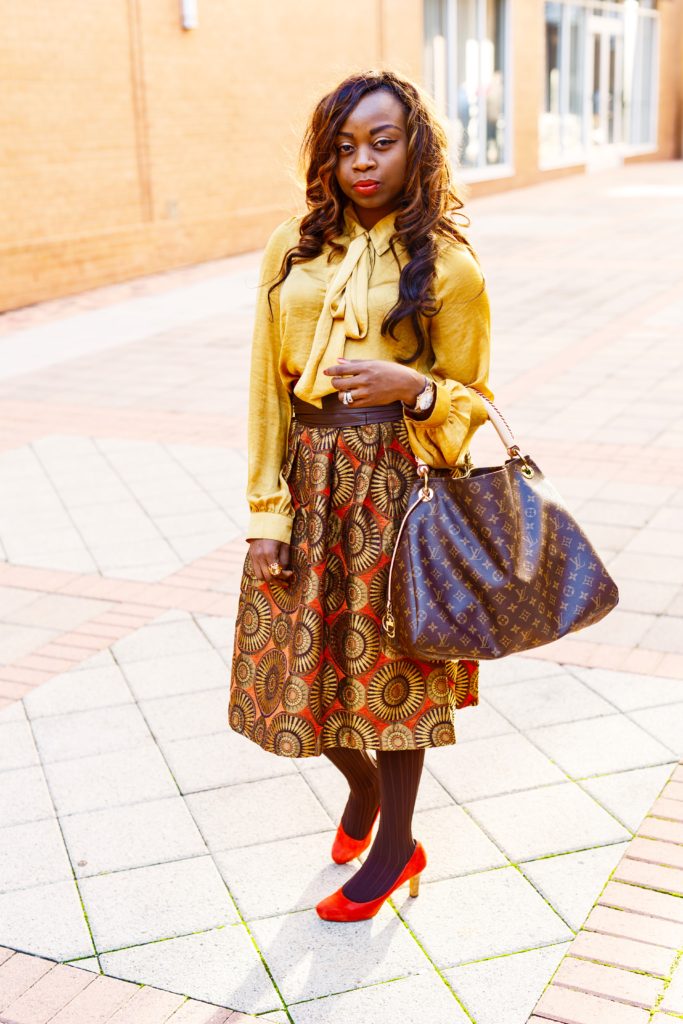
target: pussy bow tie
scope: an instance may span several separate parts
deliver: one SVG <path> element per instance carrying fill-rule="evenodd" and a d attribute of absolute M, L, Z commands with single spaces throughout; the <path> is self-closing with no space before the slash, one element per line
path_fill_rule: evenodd
<path fill-rule="evenodd" d="M 327 287 L 321 312 L 317 322 L 310 353 L 300 377 L 293 390 L 300 399 L 322 408 L 321 397 L 334 389 L 330 377 L 323 374 L 325 368 L 334 364 L 343 354 L 346 337 L 356 340 L 366 337 L 368 326 L 368 288 L 374 252 L 369 234 L 364 231 L 356 236 L 351 242 L 344 257 Z"/>

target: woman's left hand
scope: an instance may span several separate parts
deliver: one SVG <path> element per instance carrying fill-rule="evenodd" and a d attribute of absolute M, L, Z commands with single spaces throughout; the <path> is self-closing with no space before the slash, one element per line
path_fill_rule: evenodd
<path fill-rule="evenodd" d="M 342 401 L 342 392 L 351 391 L 354 406 L 385 404 L 398 400 L 405 402 L 409 406 L 413 406 L 418 395 L 424 386 L 424 376 L 417 371 L 406 366 L 385 360 L 340 359 L 335 364 L 324 369 L 324 373 L 331 377 L 331 382 L 339 392 L 338 399 Z"/>

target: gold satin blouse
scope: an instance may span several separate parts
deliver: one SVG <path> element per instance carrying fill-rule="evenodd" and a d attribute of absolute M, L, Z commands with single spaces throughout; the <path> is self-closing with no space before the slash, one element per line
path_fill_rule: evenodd
<path fill-rule="evenodd" d="M 287 481 L 282 473 L 291 418 L 291 391 L 305 401 L 321 408 L 321 397 L 337 390 L 322 372 L 339 358 L 395 360 L 413 352 L 418 342 L 411 324 L 403 320 L 396 329 L 397 341 L 380 333 L 383 318 L 396 301 L 400 269 L 408 258 L 402 246 L 396 245 L 398 261 L 389 246 L 396 212 L 390 213 L 368 230 L 362 228 L 350 203 L 344 210 L 344 230 L 337 240 L 346 247 L 345 255 L 333 254 L 328 244 L 316 258 L 294 265 L 284 282 L 271 293 L 272 320 L 267 299 L 268 286 L 277 278 L 284 253 L 298 242 L 301 216 L 292 216 L 277 227 L 269 237 L 262 260 L 253 334 L 249 391 L 247 500 L 250 511 L 247 539 L 267 538 L 290 542 L 294 513 Z M 429 417 L 418 420 L 403 412 L 412 451 L 432 467 L 445 468 L 460 462 L 475 431 L 488 418 L 484 402 L 463 385 L 471 384 L 492 400 L 487 383 L 490 353 L 490 308 L 484 280 L 476 260 L 462 243 L 440 240 L 434 287 L 439 313 L 423 320 L 428 340 L 420 358 L 407 364 L 436 381 L 436 398 Z"/>

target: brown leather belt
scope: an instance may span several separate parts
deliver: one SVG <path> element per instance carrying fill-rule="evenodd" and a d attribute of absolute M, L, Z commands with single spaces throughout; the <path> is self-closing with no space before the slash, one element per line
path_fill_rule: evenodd
<path fill-rule="evenodd" d="M 322 396 L 322 408 L 305 402 L 295 395 L 290 394 L 293 414 L 301 423 L 313 425 L 356 425 L 401 419 L 403 415 L 403 405 L 400 400 L 386 404 L 360 407 L 344 405 L 338 397 L 338 392 Z"/>

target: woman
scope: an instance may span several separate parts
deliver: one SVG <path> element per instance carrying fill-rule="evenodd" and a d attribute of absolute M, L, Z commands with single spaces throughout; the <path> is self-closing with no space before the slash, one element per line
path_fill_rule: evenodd
<path fill-rule="evenodd" d="M 308 213 L 287 220 L 270 235 L 263 259 L 253 343 L 250 389 L 247 498 L 251 512 L 236 624 L 230 691 L 229 725 L 270 752 L 289 757 L 327 756 L 347 778 L 351 791 L 331 850 L 335 862 L 347 862 L 367 848 L 381 807 L 376 839 L 360 869 L 340 889 L 317 904 L 318 915 L 331 921 L 371 918 L 394 889 L 409 879 L 414 896 L 427 855 L 410 828 L 426 748 L 455 743 L 454 709 L 477 703 L 477 662 L 418 662 L 391 648 L 382 626 L 390 554 L 416 472 L 416 454 L 435 469 L 471 464 L 467 446 L 488 413 L 468 384 L 488 396 L 489 304 L 477 258 L 455 224 L 454 214 L 462 205 L 450 180 L 446 136 L 418 87 L 388 71 L 352 75 L 318 103 L 305 135 Z"/>

